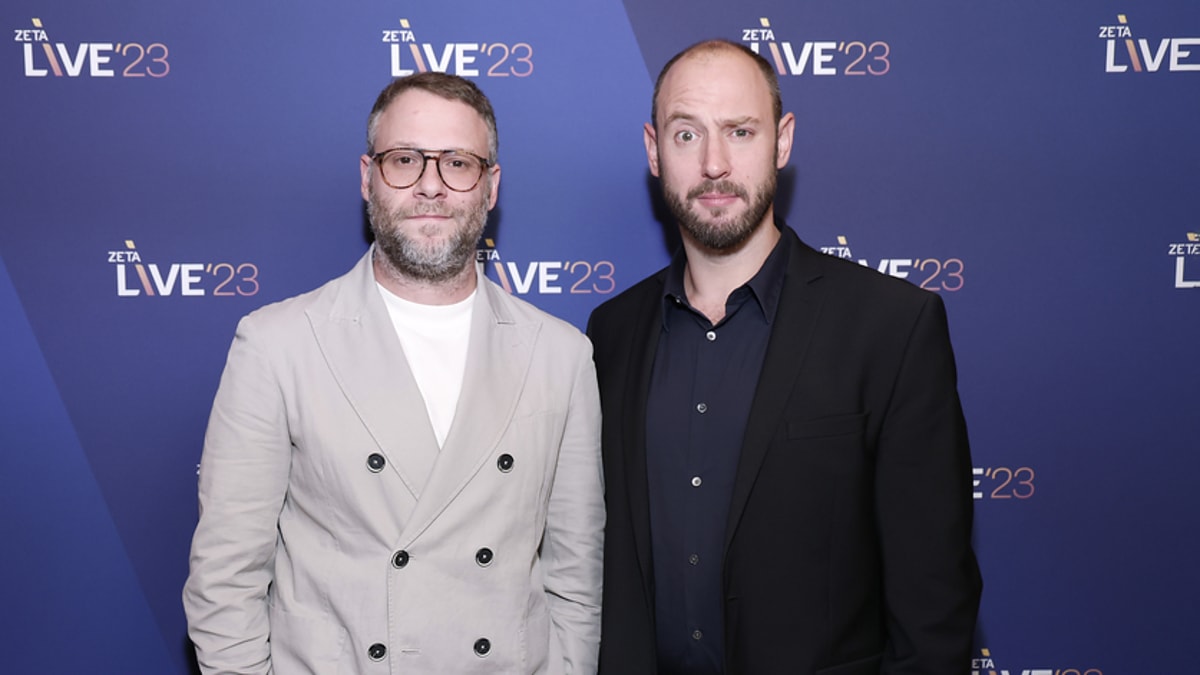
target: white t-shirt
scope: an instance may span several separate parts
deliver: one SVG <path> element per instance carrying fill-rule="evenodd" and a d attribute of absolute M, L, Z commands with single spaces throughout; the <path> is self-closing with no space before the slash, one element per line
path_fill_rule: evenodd
<path fill-rule="evenodd" d="M 454 417 L 463 381 L 476 289 L 465 299 L 452 305 L 426 305 L 405 300 L 395 295 L 377 283 L 409 365 L 424 400 L 428 416 L 436 436 L 439 447 L 443 445 Z"/>

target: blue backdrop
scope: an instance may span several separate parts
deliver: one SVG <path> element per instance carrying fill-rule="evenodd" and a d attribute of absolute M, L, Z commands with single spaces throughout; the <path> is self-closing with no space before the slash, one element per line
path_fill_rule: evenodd
<path fill-rule="evenodd" d="M 0 16 L 14 40 L 0 52 L 0 224 L 0 672 L 186 673 L 191 668 L 180 597 L 196 510 L 196 473 L 208 411 L 237 318 L 259 306 L 312 288 L 348 269 L 368 245 L 357 170 L 369 105 L 390 78 L 419 70 L 449 70 L 475 79 L 497 107 L 505 182 L 480 255 L 490 275 L 512 291 L 582 327 L 593 306 L 666 263 L 673 238 L 657 209 L 641 142 L 654 76 L 672 53 L 701 38 L 722 37 L 751 44 L 780 70 L 785 106 L 797 114 L 797 146 L 781 180 L 781 211 L 808 243 L 943 294 L 949 309 L 976 469 L 976 542 L 986 586 L 974 659 L 962 672 L 1086 675 L 1190 672 L 1199 595 L 1194 579 L 1200 502 L 1191 484 L 1200 467 L 1200 339 L 1200 5 L 1193 0 L 985 3 L 941 0 L 883 4 L 866 0 L 626 1 L 193 3 L 8 0 Z"/>

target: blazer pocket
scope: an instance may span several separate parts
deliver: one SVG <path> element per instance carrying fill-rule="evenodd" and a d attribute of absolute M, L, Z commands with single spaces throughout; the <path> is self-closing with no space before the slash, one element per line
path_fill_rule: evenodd
<path fill-rule="evenodd" d="M 787 461 L 792 464 L 789 468 L 808 476 L 810 481 L 825 482 L 837 477 L 862 477 L 866 471 L 869 454 L 866 445 L 866 413 L 855 413 L 792 421 L 787 424 L 787 439 L 784 444 Z"/>
<path fill-rule="evenodd" d="M 878 654 L 864 659 L 860 659 L 850 662 L 816 671 L 815 675 L 879 675 L 882 659 L 882 654 Z"/>
<path fill-rule="evenodd" d="M 789 439 L 810 439 L 829 438 L 863 433 L 866 427 L 867 413 L 854 413 L 788 422 L 787 435 Z"/>
<path fill-rule="evenodd" d="M 321 618 L 298 615 L 272 608 L 270 619 L 270 638 L 272 669 L 277 673 L 307 672 L 326 673 L 345 673 L 350 665 L 346 648 L 348 635 L 345 629 L 335 623 Z"/>

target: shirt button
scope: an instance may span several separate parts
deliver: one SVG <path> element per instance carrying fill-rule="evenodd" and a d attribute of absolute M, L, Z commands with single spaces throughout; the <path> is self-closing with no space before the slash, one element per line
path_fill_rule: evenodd
<path fill-rule="evenodd" d="M 694 566 L 698 564 L 699 560 L 698 554 L 692 553 L 688 558 L 689 564 Z"/>
<path fill-rule="evenodd" d="M 702 639 L 703 635 L 701 631 L 697 629 L 693 631 L 692 636 L 693 639 L 698 641 Z"/>
<path fill-rule="evenodd" d="M 697 404 L 696 409 L 699 413 L 703 414 L 707 411 L 708 407 L 706 403 L 700 402 L 702 403 Z"/>
<path fill-rule="evenodd" d="M 400 550 L 394 554 L 392 561 L 393 566 L 398 569 L 404 568 L 407 564 L 409 560 L 409 555 L 405 550 Z"/>
<path fill-rule="evenodd" d="M 387 650 L 386 646 L 381 643 L 373 643 L 368 649 L 368 655 L 371 660 L 376 661 L 381 661 L 386 655 Z"/>
<path fill-rule="evenodd" d="M 511 471 L 514 465 L 514 459 L 512 455 L 505 453 L 500 456 L 497 461 L 497 466 L 500 471 L 506 473 Z"/>
<path fill-rule="evenodd" d="M 691 480 L 691 485 L 694 487 L 699 487 L 702 483 L 702 479 L 698 476 L 694 476 Z"/>
<path fill-rule="evenodd" d="M 479 638 L 474 644 L 474 650 L 475 654 L 481 657 L 485 657 L 490 651 L 491 646 L 490 641 L 486 638 Z"/>
<path fill-rule="evenodd" d="M 708 341 L 715 341 L 717 337 L 717 332 L 710 330 L 706 332 L 706 337 Z"/>

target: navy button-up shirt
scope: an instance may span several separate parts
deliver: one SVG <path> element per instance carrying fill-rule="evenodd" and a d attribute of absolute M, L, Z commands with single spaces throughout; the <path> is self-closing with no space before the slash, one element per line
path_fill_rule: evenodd
<path fill-rule="evenodd" d="M 725 316 L 716 326 L 687 302 L 683 280 L 686 258 L 681 250 L 672 260 L 664 287 L 663 320 L 652 372 L 647 413 L 647 465 L 655 593 L 659 675 L 722 674 L 724 658 L 722 564 L 725 528 L 741 446 L 786 271 L 788 252 L 782 238 L 753 278 L 728 296 Z"/>

